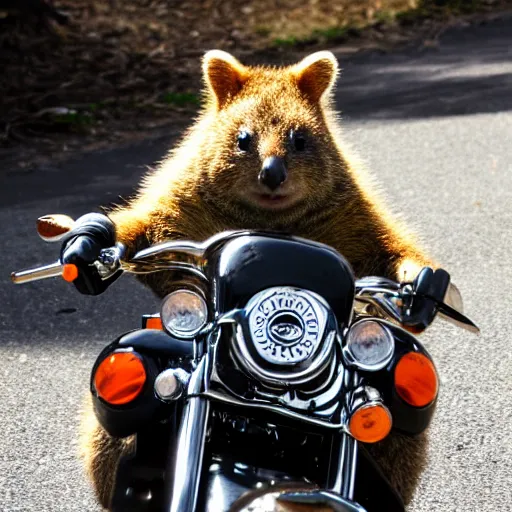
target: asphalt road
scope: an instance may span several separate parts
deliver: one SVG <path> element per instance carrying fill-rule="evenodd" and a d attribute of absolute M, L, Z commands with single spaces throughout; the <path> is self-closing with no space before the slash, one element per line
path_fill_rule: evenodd
<path fill-rule="evenodd" d="M 442 38 L 439 48 L 411 49 L 390 55 L 372 54 L 341 62 L 343 71 L 338 90 L 338 106 L 342 110 L 346 137 L 366 160 L 382 186 L 390 205 L 423 236 L 425 244 L 452 274 L 465 299 L 466 311 L 483 329 L 480 338 L 437 321 L 423 339 L 437 363 L 442 385 L 438 409 L 431 430 L 430 461 L 410 510 L 414 512 L 441 511 L 484 512 L 512 510 L 512 353 L 510 338 L 512 271 L 512 148 L 512 18 L 479 27 L 454 29 Z M 157 305 L 149 293 L 129 278 L 123 278 L 99 298 L 81 297 L 71 286 L 57 280 L 16 287 L 9 282 L 9 272 L 56 260 L 59 248 L 38 241 L 33 222 L 42 214 L 58 212 L 78 216 L 130 192 L 147 165 L 162 157 L 173 135 L 165 140 L 150 141 L 128 148 L 82 156 L 58 166 L 45 166 L 22 171 L 3 168 L 0 172 L 0 224 L 3 228 L 0 280 L 0 511 L 98 511 L 76 458 L 78 416 L 93 361 L 102 347 L 118 333 L 138 325 L 140 313 L 153 311 Z"/>

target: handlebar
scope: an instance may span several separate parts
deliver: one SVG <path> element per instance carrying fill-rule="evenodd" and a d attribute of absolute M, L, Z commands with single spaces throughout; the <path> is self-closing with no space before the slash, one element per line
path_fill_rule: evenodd
<path fill-rule="evenodd" d="M 11 273 L 11 279 L 14 284 L 23 284 L 39 280 L 61 276 L 65 281 L 72 282 L 78 277 L 78 268 L 73 264 L 63 264 L 59 261 L 55 262 L 55 263 L 33 269 Z"/>
<path fill-rule="evenodd" d="M 161 270 L 188 267 L 198 267 L 192 262 L 176 261 L 164 259 L 147 258 L 146 250 L 139 253 L 131 260 L 122 260 L 122 247 L 117 246 L 101 250 L 98 260 L 93 263 L 104 280 L 120 269 L 126 272 L 135 273 L 144 273 Z M 59 261 L 51 264 L 27 270 L 11 273 L 11 279 L 14 284 L 23 284 L 55 277 L 63 277 L 66 281 L 71 282 L 78 276 L 78 270 L 75 264 L 66 264 Z M 363 296 L 368 292 L 390 294 L 394 296 L 399 293 L 403 285 L 389 279 L 371 276 L 357 280 L 355 284 L 356 296 Z M 182 250 L 183 243 L 175 244 Z"/>
<path fill-rule="evenodd" d="M 14 284 L 23 284 L 55 277 L 60 277 L 69 282 L 73 282 L 78 276 L 78 267 L 73 264 L 63 264 L 60 260 L 52 264 L 22 271 L 11 273 L 11 279 Z M 123 251 L 123 246 L 115 246 L 101 251 L 97 261 L 91 264 L 96 267 L 102 279 L 106 279 L 114 274 L 120 268 L 128 272 L 133 265 L 128 262 L 123 262 L 121 258 Z"/>
<path fill-rule="evenodd" d="M 164 270 L 185 270 L 207 282 L 202 266 L 204 252 L 209 243 L 221 239 L 219 235 L 199 245 L 192 242 L 167 242 L 139 252 L 130 260 L 123 260 L 124 247 L 120 245 L 102 250 L 97 260 L 93 263 L 102 279 L 107 279 L 120 270 L 131 273 L 141 274 Z M 403 325 L 406 321 L 407 310 L 416 295 L 413 282 L 401 283 L 382 277 L 369 276 L 357 280 L 355 284 L 355 309 L 358 315 L 380 317 Z M 12 283 L 21 284 L 59 276 L 71 283 L 78 277 L 78 268 L 72 264 L 66 264 L 59 261 L 52 264 L 11 274 Z M 455 286 L 450 283 L 447 293 L 443 301 L 424 296 L 435 301 L 438 311 L 445 319 L 449 319 L 458 325 L 475 333 L 479 332 L 478 327 L 462 313 L 462 303 L 460 294 Z M 221 236 L 233 236 L 233 232 Z M 169 258 L 171 254 L 176 258 Z"/>

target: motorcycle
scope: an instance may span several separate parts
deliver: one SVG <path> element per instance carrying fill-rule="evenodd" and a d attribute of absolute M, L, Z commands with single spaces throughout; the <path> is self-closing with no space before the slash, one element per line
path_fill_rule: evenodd
<path fill-rule="evenodd" d="M 315 504 L 346 512 L 405 511 L 403 503 L 364 447 L 384 440 L 393 429 L 412 435 L 422 432 L 431 420 L 438 394 L 438 378 L 432 358 L 410 331 L 429 325 L 437 314 L 473 332 L 479 332 L 475 324 L 461 313 L 462 303 L 445 270 L 424 268 L 414 281 L 399 283 L 380 277 L 355 278 L 347 259 L 326 245 L 287 235 L 263 232 L 241 231 L 220 233 L 202 243 L 175 241 L 153 245 L 128 259 L 121 244 L 102 250 L 94 265 L 103 280 L 124 272 L 143 274 L 172 271 L 172 285 L 162 302 L 160 313 L 143 315 L 141 328 L 122 335 L 103 349 L 92 369 L 90 387 L 95 415 L 104 429 L 114 437 L 135 436 L 134 450 L 122 456 L 116 472 L 111 511 L 214 512 L 244 510 L 255 490 L 279 503 Z M 76 266 L 58 261 L 51 265 L 12 274 L 13 282 L 19 284 L 60 275 L 71 282 L 79 275 Z M 450 294 L 452 306 L 444 301 Z M 46 236 L 48 241 L 62 236 Z"/>

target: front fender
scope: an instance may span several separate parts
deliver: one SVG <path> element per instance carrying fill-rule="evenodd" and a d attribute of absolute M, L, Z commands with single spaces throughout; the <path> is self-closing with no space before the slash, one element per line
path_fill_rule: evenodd
<path fill-rule="evenodd" d="M 406 434 L 416 435 L 424 431 L 429 425 L 436 407 L 437 397 L 429 404 L 423 407 L 415 407 L 408 404 L 398 395 L 394 383 L 394 377 L 395 369 L 402 356 L 410 352 L 420 353 L 433 360 L 425 348 L 413 335 L 401 328 L 388 322 L 377 320 L 386 326 L 391 332 L 395 341 L 395 352 L 393 358 L 385 368 L 376 372 L 360 372 L 366 382 L 379 391 L 393 418 L 393 428 Z"/>
<path fill-rule="evenodd" d="M 169 361 L 178 361 L 185 366 L 193 354 L 193 343 L 179 340 L 174 338 L 163 331 L 151 329 L 141 329 L 126 333 L 110 344 L 100 353 L 92 369 L 90 384 L 94 412 L 101 426 L 111 435 L 115 437 L 126 437 L 135 433 L 140 429 L 146 427 L 151 421 L 159 418 L 159 414 L 166 410 L 169 406 L 158 399 L 154 392 L 154 382 L 159 373 L 167 367 Z M 120 405 L 111 405 L 99 397 L 94 386 L 94 376 L 99 365 L 102 361 L 116 350 L 132 350 L 141 357 L 146 371 L 147 378 L 142 391 L 138 397 L 128 404 Z"/>

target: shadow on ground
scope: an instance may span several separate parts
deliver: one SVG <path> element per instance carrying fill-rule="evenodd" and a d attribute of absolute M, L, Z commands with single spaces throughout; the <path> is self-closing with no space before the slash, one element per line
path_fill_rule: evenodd
<path fill-rule="evenodd" d="M 345 61 L 340 57 L 342 71 L 338 85 L 336 100 L 344 118 L 357 120 L 425 118 L 505 111 L 512 109 L 512 14 L 502 19 L 475 26 L 452 28 L 432 47 L 416 48 L 393 54 L 385 55 L 374 53 Z"/>

